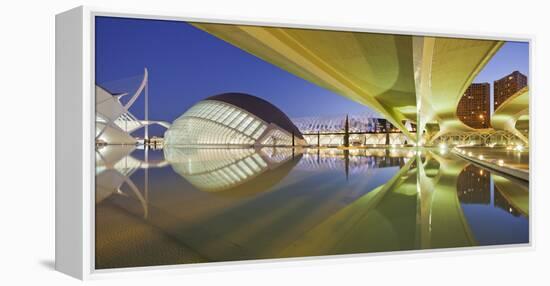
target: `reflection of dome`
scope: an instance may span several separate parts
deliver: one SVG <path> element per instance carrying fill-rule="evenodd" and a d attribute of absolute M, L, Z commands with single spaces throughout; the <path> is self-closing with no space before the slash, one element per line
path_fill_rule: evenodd
<path fill-rule="evenodd" d="M 178 118 L 174 122 L 165 134 L 165 145 L 249 145 L 284 146 L 297 145 L 301 145 L 305 143 L 302 135 L 298 129 L 282 111 L 267 101 L 251 95 L 240 93 L 226 93 L 210 97 L 197 103 Z"/>
<path fill-rule="evenodd" d="M 283 179 L 297 163 L 302 158 L 301 154 L 293 155 L 293 149 L 287 148 L 277 148 L 277 150 L 267 150 L 276 148 L 268 147 L 259 149 L 249 148 L 181 148 L 167 146 L 164 150 L 165 158 L 170 162 L 172 169 L 201 191 L 221 193 L 232 196 L 245 196 L 255 194 L 269 189 Z"/>

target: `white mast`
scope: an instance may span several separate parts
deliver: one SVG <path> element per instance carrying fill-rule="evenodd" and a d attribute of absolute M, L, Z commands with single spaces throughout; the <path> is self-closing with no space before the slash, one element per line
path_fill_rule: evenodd
<path fill-rule="evenodd" d="M 145 88 L 145 122 L 149 122 L 148 113 L 149 106 L 148 105 L 148 79 Z M 148 125 L 150 124 L 146 124 L 145 127 L 144 143 L 145 142 L 147 142 L 149 138 L 148 131 Z M 145 74 L 148 74 L 147 68 L 145 68 Z"/>

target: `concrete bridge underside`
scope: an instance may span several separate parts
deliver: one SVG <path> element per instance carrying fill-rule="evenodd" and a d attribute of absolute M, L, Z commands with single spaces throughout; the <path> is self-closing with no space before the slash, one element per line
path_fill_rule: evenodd
<path fill-rule="evenodd" d="M 283 69 L 295 75 L 341 95 L 368 106 L 383 116 L 402 131 L 412 142 L 425 143 L 449 132 L 474 131 L 459 120 L 456 114 L 456 108 L 461 97 L 474 78 L 502 45 L 502 41 L 455 38 L 433 37 L 306 29 L 199 23 L 193 23 L 194 26 Z M 417 138 L 404 127 L 405 120 L 416 122 L 422 135 L 428 123 L 436 125 L 440 128 Z"/>
<path fill-rule="evenodd" d="M 510 132 L 520 139 L 524 144 L 528 145 L 530 139 L 516 128 L 517 121 L 521 118 L 529 115 L 529 91 L 528 87 L 525 87 L 503 102 L 495 111 L 491 119 L 491 123 L 494 129 L 503 130 Z"/>

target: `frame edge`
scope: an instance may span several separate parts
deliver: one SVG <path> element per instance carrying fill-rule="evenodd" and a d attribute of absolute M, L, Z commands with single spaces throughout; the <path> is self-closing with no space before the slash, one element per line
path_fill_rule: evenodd
<path fill-rule="evenodd" d="M 84 248 L 83 193 L 83 137 L 83 90 L 84 85 L 83 78 L 84 63 L 83 58 L 83 44 L 84 29 L 83 22 L 84 10 L 81 6 L 56 15 L 55 22 L 55 160 L 55 269 L 63 273 L 78 279 L 84 279 Z"/>

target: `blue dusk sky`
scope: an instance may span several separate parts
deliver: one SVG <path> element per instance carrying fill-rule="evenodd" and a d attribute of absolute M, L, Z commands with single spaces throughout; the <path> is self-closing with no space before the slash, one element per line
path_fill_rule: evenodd
<path fill-rule="evenodd" d="M 207 97 L 226 92 L 244 92 L 263 98 L 277 106 L 290 117 L 344 114 L 359 114 L 370 109 L 293 75 L 184 22 L 106 17 L 96 17 L 96 83 L 114 92 L 131 92 L 138 87 L 145 66 L 149 71 L 149 118 L 171 122 L 197 102 Z M 528 43 L 509 42 L 505 44 L 475 80 L 475 82 L 491 82 L 517 69 L 528 76 Z M 139 99 L 131 110 L 138 118 L 143 118 L 143 98 Z"/>

